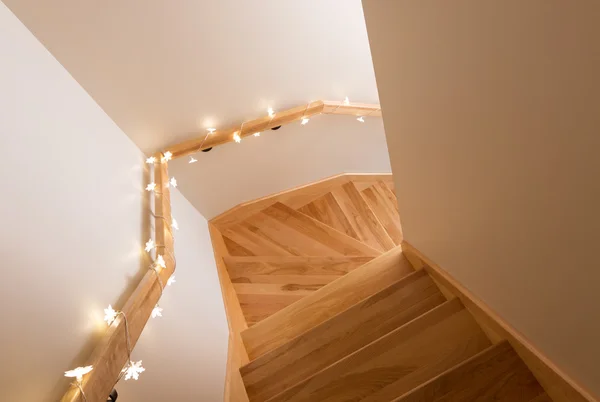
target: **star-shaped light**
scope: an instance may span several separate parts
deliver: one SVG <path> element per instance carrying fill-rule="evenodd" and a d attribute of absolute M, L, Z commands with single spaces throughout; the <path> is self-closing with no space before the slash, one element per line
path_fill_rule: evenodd
<path fill-rule="evenodd" d="M 257 132 L 253 134 L 255 137 L 259 137 L 261 133 L 259 132 Z"/>
<path fill-rule="evenodd" d="M 154 164 L 156 161 L 156 157 L 152 156 L 146 159 L 146 164 Z"/>
<path fill-rule="evenodd" d="M 173 177 L 169 180 L 168 184 L 175 188 L 177 187 L 177 180 Z"/>
<path fill-rule="evenodd" d="M 189 164 L 197 162 L 197 159 L 193 158 L 195 157 L 190 156 L 190 159 L 188 163 L 191 163 Z"/>
<path fill-rule="evenodd" d="M 166 268 L 166 264 L 164 259 L 162 255 L 158 255 L 155 261 L 155 264 L 160 267 L 162 268 Z"/>
<path fill-rule="evenodd" d="M 359 116 L 357 119 L 359 122 L 364 123 L 365 120 L 364 120 L 363 116 Z"/>
<path fill-rule="evenodd" d="M 349 98 L 347 97 L 345 97 L 344 102 L 343 100 L 344 105 L 349 105 L 350 103 Z"/>
<path fill-rule="evenodd" d="M 209 135 L 214 133 L 216 130 L 215 128 L 208 128 L 207 130 L 209 133 Z"/>
<path fill-rule="evenodd" d="M 301 124 L 304 125 L 305 125 L 309 122 L 309 118 L 302 118 Z"/>
<path fill-rule="evenodd" d="M 236 131 L 235 133 L 234 131 L 233 138 L 236 143 L 240 143 L 241 142 L 241 138 L 239 134 L 240 133 Z"/>
<path fill-rule="evenodd" d="M 125 376 L 124 379 L 127 380 L 131 379 L 138 380 L 139 378 L 139 374 L 145 371 L 145 368 L 142 367 L 142 362 L 141 360 L 137 362 L 130 361 L 127 366 L 123 371 L 125 372 Z"/>
<path fill-rule="evenodd" d="M 167 286 L 171 286 L 172 284 L 176 282 L 175 276 L 173 275 L 170 277 L 169 278 L 167 282 Z"/>
<path fill-rule="evenodd" d="M 156 183 L 152 182 L 150 183 L 146 186 L 146 190 L 151 192 L 155 190 L 156 186 Z"/>
<path fill-rule="evenodd" d="M 118 312 L 113 309 L 111 305 L 109 305 L 108 308 L 104 309 L 105 315 L 104 319 L 107 323 L 109 326 L 113 323 L 116 318 L 118 314 Z"/>
<path fill-rule="evenodd" d="M 172 159 L 172 153 L 169 151 L 168 151 L 164 153 L 161 159 L 161 162 L 166 162 Z"/>
<path fill-rule="evenodd" d="M 162 313 L 163 309 L 157 304 L 153 309 L 151 313 L 151 317 L 154 318 L 158 317 L 162 317 Z"/>
<path fill-rule="evenodd" d="M 172 221 L 172 225 L 171 225 L 175 230 L 179 230 L 179 227 L 177 222 L 173 217 Z"/>
<path fill-rule="evenodd" d="M 78 367 L 72 370 L 66 371 L 64 375 L 67 377 L 76 378 L 77 382 L 81 383 L 83 375 L 84 375 L 92 371 L 93 367 L 93 366 L 89 365 L 91 366 L 79 367 Z"/>
<path fill-rule="evenodd" d="M 145 250 L 146 252 L 150 252 L 155 246 L 153 239 L 149 239 L 146 243 L 145 246 Z"/>
<path fill-rule="evenodd" d="M 268 111 L 269 118 L 270 116 L 271 118 L 274 117 L 275 114 L 273 109 L 270 106 L 267 111 Z"/>

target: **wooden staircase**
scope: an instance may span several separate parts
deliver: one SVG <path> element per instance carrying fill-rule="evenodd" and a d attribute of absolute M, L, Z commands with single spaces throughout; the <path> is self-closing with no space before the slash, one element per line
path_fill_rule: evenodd
<path fill-rule="evenodd" d="M 260 402 L 341 401 L 400 402 L 425 401 L 474 401 L 539 402 L 552 400 L 505 336 L 499 336 L 466 308 L 460 295 L 431 275 L 417 256 L 402 251 L 402 234 L 396 199 L 390 175 L 342 175 L 317 183 L 240 206 L 212 221 L 211 229 L 231 331 L 226 400 Z"/>

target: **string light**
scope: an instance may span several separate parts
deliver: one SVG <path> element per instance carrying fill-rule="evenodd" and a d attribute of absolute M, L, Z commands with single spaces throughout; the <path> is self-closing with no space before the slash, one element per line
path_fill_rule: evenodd
<path fill-rule="evenodd" d="M 350 103 L 349 98 L 347 97 L 345 97 L 344 102 L 343 100 L 344 105 L 349 105 Z"/>
<path fill-rule="evenodd" d="M 215 128 L 208 128 L 207 130 L 209 133 L 209 135 L 214 133 L 216 130 Z"/>
<path fill-rule="evenodd" d="M 113 323 L 116 318 L 118 314 L 118 312 L 113 309 L 111 305 L 109 305 L 108 308 L 104 309 L 105 315 L 104 319 L 107 323 L 109 326 Z"/>
<path fill-rule="evenodd" d="M 172 159 L 172 153 L 169 151 L 168 151 L 164 153 L 161 159 L 161 163 L 163 163 L 167 162 Z"/>
<path fill-rule="evenodd" d="M 166 263 L 162 255 L 158 255 L 155 261 L 155 265 L 162 268 L 166 268 Z"/>
<path fill-rule="evenodd" d="M 188 163 L 191 164 L 197 162 L 197 159 L 196 159 L 191 156 L 190 155 L 190 159 Z"/>
<path fill-rule="evenodd" d="M 148 164 L 154 164 L 156 161 L 156 157 L 152 156 L 148 158 L 147 158 L 145 163 Z"/>
<path fill-rule="evenodd" d="M 162 317 L 162 313 L 163 309 L 157 304 L 156 304 L 151 313 L 151 317 L 154 318 L 158 317 Z"/>
<path fill-rule="evenodd" d="M 257 132 L 253 134 L 253 136 L 258 137 L 259 137 L 261 133 L 259 132 Z"/>
<path fill-rule="evenodd" d="M 301 124 L 304 125 L 306 125 L 309 121 L 311 119 L 307 118 L 302 118 Z"/>
<path fill-rule="evenodd" d="M 238 131 L 236 131 L 235 133 L 234 131 L 233 138 L 236 143 L 240 143 L 241 142 L 241 138 Z"/>
<path fill-rule="evenodd" d="M 275 115 L 274 110 L 270 107 L 267 109 L 269 117 L 273 118 Z"/>
<path fill-rule="evenodd" d="M 175 230 L 179 230 L 179 227 L 177 222 L 173 217 L 172 219 L 172 225 L 171 225 Z"/>
<path fill-rule="evenodd" d="M 364 116 L 359 116 L 357 119 L 359 122 L 364 123 L 365 121 L 363 117 Z"/>
<path fill-rule="evenodd" d="M 176 282 L 175 276 L 173 275 L 170 277 L 169 278 L 167 282 L 167 286 L 171 286 L 172 284 Z"/>
<path fill-rule="evenodd" d="M 66 371 L 64 375 L 66 376 L 64 377 L 76 378 L 77 383 L 81 383 L 83 378 L 83 375 L 87 374 L 93 370 L 93 366 L 89 365 L 91 366 L 80 367 L 74 368 L 76 369 Z"/>
<path fill-rule="evenodd" d="M 155 244 L 153 240 L 154 239 L 150 239 L 146 242 L 145 246 L 145 250 L 146 252 L 150 252 L 151 250 L 155 248 Z"/>
<path fill-rule="evenodd" d="M 169 184 L 171 186 L 175 188 L 176 188 L 178 184 L 177 185 L 177 181 L 173 176 L 169 181 L 167 185 L 168 188 Z"/>
<path fill-rule="evenodd" d="M 142 360 L 138 361 L 139 362 L 134 362 L 130 360 L 127 366 L 123 371 L 125 373 L 125 377 L 124 378 L 126 381 L 130 379 L 138 380 L 139 378 L 139 374 L 145 371 L 145 368 L 142 367 Z"/>
<path fill-rule="evenodd" d="M 146 191 L 153 192 L 156 188 L 156 183 L 153 182 L 149 183 L 146 187 Z"/>

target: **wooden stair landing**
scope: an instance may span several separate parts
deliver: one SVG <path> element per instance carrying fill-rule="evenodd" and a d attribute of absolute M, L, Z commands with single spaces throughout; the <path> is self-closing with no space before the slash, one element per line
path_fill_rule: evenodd
<path fill-rule="evenodd" d="M 232 333 L 225 400 L 232 402 L 337 402 L 352 401 L 375 402 L 459 401 L 548 402 L 553 400 L 507 341 L 497 337 L 479 323 L 455 292 L 440 284 L 423 263 L 401 249 L 403 238 L 397 202 L 390 175 L 343 175 L 237 207 L 212 221 L 213 244 L 219 245 L 217 259 Z"/>

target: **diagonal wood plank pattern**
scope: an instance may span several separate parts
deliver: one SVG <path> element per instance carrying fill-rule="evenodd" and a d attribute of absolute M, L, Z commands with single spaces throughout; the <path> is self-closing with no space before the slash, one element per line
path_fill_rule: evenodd
<path fill-rule="evenodd" d="M 457 401 L 572 402 L 567 398 L 561 399 L 543 388 L 509 343 L 494 335 L 479 320 L 462 294 L 440 282 L 440 277 L 404 243 L 397 201 L 391 176 L 379 175 L 342 175 L 241 205 L 211 221 L 213 239 L 219 264 L 225 303 L 236 304 L 227 308 L 229 319 L 234 312 L 228 363 L 226 401 L 273 402 L 368 402 Z"/>

